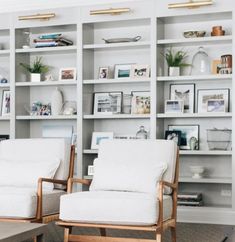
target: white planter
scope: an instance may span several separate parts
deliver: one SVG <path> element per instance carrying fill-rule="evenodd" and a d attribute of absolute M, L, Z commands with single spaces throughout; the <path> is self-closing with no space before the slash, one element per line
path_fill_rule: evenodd
<path fill-rule="evenodd" d="M 63 105 L 63 97 L 62 93 L 59 89 L 58 87 L 57 87 L 52 94 L 51 107 L 52 115 L 59 115 L 61 114 L 61 110 Z"/>
<path fill-rule="evenodd" d="M 169 67 L 169 76 L 180 76 L 180 67 Z"/>
<path fill-rule="evenodd" d="M 41 74 L 39 73 L 31 73 L 30 76 L 31 82 L 40 82 L 41 80 Z"/>

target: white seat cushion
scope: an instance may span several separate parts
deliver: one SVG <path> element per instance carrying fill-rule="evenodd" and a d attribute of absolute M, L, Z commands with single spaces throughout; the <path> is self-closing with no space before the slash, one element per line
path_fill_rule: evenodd
<path fill-rule="evenodd" d="M 37 203 L 37 197 L 36 190 L 28 188 L 8 187 L 0 187 L 0 218 L 31 218 L 35 217 L 36 213 Z M 60 190 L 54 190 L 50 192 L 47 191 L 43 193 L 43 215 L 46 215 L 58 213 L 59 209 L 60 196 L 66 193 Z"/>
<path fill-rule="evenodd" d="M 80 192 L 64 195 L 61 197 L 60 212 L 60 219 L 66 221 L 90 223 L 114 224 L 129 225 L 152 225 L 157 223 L 159 212 L 159 204 L 155 195 L 146 193 L 126 192 L 104 191 L 92 191 L 88 192 Z M 164 220 L 170 218 L 172 209 L 172 198 L 169 196 L 164 196 Z"/>

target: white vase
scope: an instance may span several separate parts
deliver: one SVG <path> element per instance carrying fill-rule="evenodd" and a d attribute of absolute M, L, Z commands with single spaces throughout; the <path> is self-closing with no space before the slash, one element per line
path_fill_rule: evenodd
<path fill-rule="evenodd" d="M 63 97 L 62 93 L 57 86 L 52 95 L 51 106 L 52 115 L 60 115 L 61 113 L 61 111 L 63 103 Z"/>
<path fill-rule="evenodd" d="M 41 80 L 41 74 L 39 73 L 31 73 L 30 76 L 31 82 L 40 82 Z"/>
<path fill-rule="evenodd" d="M 180 67 L 169 67 L 169 76 L 180 76 Z"/>

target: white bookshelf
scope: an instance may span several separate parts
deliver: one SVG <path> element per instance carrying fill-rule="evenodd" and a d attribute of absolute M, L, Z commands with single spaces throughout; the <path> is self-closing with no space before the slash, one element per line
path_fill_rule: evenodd
<path fill-rule="evenodd" d="M 185 156 L 189 155 L 190 156 L 232 156 L 232 151 L 215 150 L 193 150 L 195 151 L 187 150 L 180 150 L 180 155 Z"/>
<path fill-rule="evenodd" d="M 232 113 L 230 112 L 226 113 L 161 113 L 157 114 L 157 118 L 232 118 Z"/>
<path fill-rule="evenodd" d="M 0 116 L 0 121 L 9 121 L 10 119 L 10 117 L 8 116 Z"/>
<path fill-rule="evenodd" d="M 0 56 L 10 55 L 8 54 L 10 54 L 10 50 L 0 50 Z"/>
<path fill-rule="evenodd" d="M 77 116 L 75 115 L 48 115 L 50 116 L 45 115 L 39 116 L 40 115 L 35 116 L 23 115 L 18 115 L 17 117 L 16 115 L 16 120 L 76 120 L 77 118 Z"/>
<path fill-rule="evenodd" d="M 10 88 L 10 84 L 8 83 L 0 83 L 0 88 Z"/>
<path fill-rule="evenodd" d="M 56 52 L 54 53 L 58 52 L 58 54 L 61 52 L 72 51 L 76 51 L 77 49 L 78 48 L 74 45 L 70 46 L 66 46 L 52 47 L 35 48 L 18 49 L 15 50 L 16 53 L 32 53 L 49 52 Z"/>
<path fill-rule="evenodd" d="M 87 80 L 83 80 L 83 84 L 127 84 L 144 83 L 150 83 L 151 78 L 143 79 L 138 79 L 124 78 L 121 78 L 117 79 L 99 79 Z"/>
<path fill-rule="evenodd" d="M 99 114 L 101 115 L 84 115 L 83 118 L 86 119 L 149 119 L 150 117 L 150 115 L 146 114 L 117 114 L 103 115 Z"/>
<path fill-rule="evenodd" d="M 179 180 L 180 183 L 200 183 L 207 184 L 205 183 L 220 184 L 232 184 L 232 178 L 227 178 L 223 177 L 217 178 L 203 178 L 195 179 L 191 177 L 180 177 Z"/>
<path fill-rule="evenodd" d="M 77 85 L 77 81 L 72 80 L 68 80 L 64 81 L 65 80 L 59 80 L 57 81 L 50 81 L 34 82 L 16 82 L 15 86 L 16 85 L 18 87 L 25 87 L 30 86 L 28 87 L 39 86 L 55 86 L 72 85 Z"/>

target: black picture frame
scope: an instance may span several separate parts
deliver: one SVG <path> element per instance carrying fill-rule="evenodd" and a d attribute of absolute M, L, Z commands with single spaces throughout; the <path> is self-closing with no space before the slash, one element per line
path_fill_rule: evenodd
<path fill-rule="evenodd" d="M 4 140 L 6 140 L 10 138 L 10 136 L 9 135 L 1 134 L 0 135 L 0 142 Z"/>

